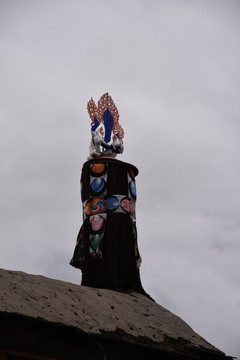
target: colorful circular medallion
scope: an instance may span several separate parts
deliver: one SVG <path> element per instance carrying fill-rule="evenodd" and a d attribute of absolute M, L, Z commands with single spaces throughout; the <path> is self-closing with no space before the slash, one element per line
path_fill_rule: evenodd
<path fill-rule="evenodd" d="M 103 227 L 104 223 L 104 219 L 103 217 L 99 215 L 95 215 L 91 220 L 91 227 L 94 232 L 98 231 Z"/>
<path fill-rule="evenodd" d="M 134 181 L 131 181 L 129 184 L 130 193 L 133 198 L 136 199 L 136 185 Z"/>
<path fill-rule="evenodd" d="M 135 201 L 131 200 L 130 201 L 130 211 L 132 216 L 135 217 Z"/>
<path fill-rule="evenodd" d="M 129 173 L 129 174 L 133 180 L 135 177 L 135 175 L 133 170 L 130 166 Z"/>
<path fill-rule="evenodd" d="M 98 247 L 102 237 L 102 235 L 98 234 L 96 234 L 96 235 L 92 237 L 90 242 L 91 248 L 95 250 L 96 251 Z"/>
<path fill-rule="evenodd" d="M 90 171 L 91 175 L 96 176 L 94 177 L 99 177 L 106 173 L 107 169 L 107 164 L 101 163 L 95 163 L 90 167 Z"/>
<path fill-rule="evenodd" d="M 91 184 L 91 192 L 93 195 L 100 194 L 104 192 L 106 187 L 106 182 L 101 178 L 97 178 L 96 180 L 95 178 Z"/>
<path fill-rule="evenodd" d="M 129 199 L 125 197 L 125 198 L 122 199 L 120 203 L 121 208 L 125 211 L 128 212 L 130 212 L 130 208 Z"/>
<path fill-rule="evenodd" d="M 85 204 L 84 213 L 85 211 L 85 215 L 87 215 L 87 216 L 91 214 L 91 201 L 89 201 Z"/>
<path fill-rule="evenodd" d="M 107 210 L 109 211 L 113 211 L 117 209 L 119 205 L 119 200 L 116 198 L 118 197 L 112 196 L 110 198 L 109 196 L 106 200 L 107 204 Z"/>
<path fill-rule="evenodd" d="M 100 197 L 98 197 L 94 198 L 91 202 L 91 214 L 98 214 L 103 213 L 106 209 L 107 205 L 105 199 Z"/>

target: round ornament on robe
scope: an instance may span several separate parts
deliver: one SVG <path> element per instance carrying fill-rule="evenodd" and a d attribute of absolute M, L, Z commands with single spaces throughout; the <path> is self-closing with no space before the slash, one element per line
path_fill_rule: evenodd
<path fill-rule="evenodd" d="M 85 212 L 85 215 L 89 216 L 91 213 L 91 201 L 88 201 L 85 205 L 85 207 L 83 208 L 84 214 Z"/>
<path fill-rule="evenodd" d="M 133 170 L 131 167 L 129 170 L 129 174 L 133 181 L 135 179 L 135 175 Z"/>
<path fill-rule="evenodd" d="M 114 196 L 110 196 L 106 198 L 107 206 L 107 210 L 111 212 L 116 210 L 117 209 L 119 205 L 119 201 L 117 197 Z"/>
<path fill-rule="evenodd" d="M 123 211 L 124 210 L 126 212 L 130 212 L 130 206 L 129 199 L 126 197 L 122 199 L 120 203 L 120 205 Z"/>
<path fill-rule="evenodd" d="M 131 181 L 129 184 L 129 187 L 130 193 L 133 199 L 136 200 L 136 186 L 135 181 Z"/>
<path fill-rule="evenodd" d="M 130 203 L 130 211 L 131 215 L 135 218 L 136 217 L 135 210 L 135 202 L 132 200 L 131 199 L 129 205 Z"/>
<path fill-rule="evenodd" d="M 97 232 L 102 229 L 105 221 L 103 217 L 104 216 L 96 215 L 92 217 L 91 222 L 91 229 L 92 231 L 90 232 L 94 233 Z"/>
<path fill-rule="evenodd" d="M 89 201 L 85 204 L 84 211 L 86 216 L 93 215 L 95 215 L 103 213 L 106 209 L 107 205 L 105 199 L 100 197 L 97 197 Z"/>
<path fill-rule="evenodd" d="M 101 178 L 96 178 L 98 179 L 94 179 L 90 186 L 90 191 L 92 195 L 98 195 L 102 194 L 105 190 L 106 188 L 106 184 L 105 180 L 104 180 Z"/>
<path fill-rule="evenodd" d="M 98 198 L 94 198 L 91 202 L 91 214 L 98 214 L 103 213 L 106 209 L 107 204 L 106 203 L 105 199 L 100 197 L 96 197 Z"/>
<path fill-rule="evenodd" d="M 107 164 L 101 163 L 94 163 L 90 168 L 90 174 L 95 177 L 99 177 L 105 174 L 107 170 Z"/>
<path fill-rule="evenodd" d="M 96 251 L 102 238 L 102 235 L 100 234 L 96 234 L 96 235 L 92 237 L 90 242 L 91 248 L 95 250 Z"/>

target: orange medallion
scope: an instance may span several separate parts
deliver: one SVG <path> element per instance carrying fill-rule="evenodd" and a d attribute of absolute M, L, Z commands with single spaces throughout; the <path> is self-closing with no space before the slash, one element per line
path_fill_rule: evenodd
<path fill-rule="evenodd" d="M 103 172 L 104 172 L 105 166 L 105 164 L 103 163 L 97 163 L 93 164 L 91 169 L 94 173 L 99 174 Z"/>

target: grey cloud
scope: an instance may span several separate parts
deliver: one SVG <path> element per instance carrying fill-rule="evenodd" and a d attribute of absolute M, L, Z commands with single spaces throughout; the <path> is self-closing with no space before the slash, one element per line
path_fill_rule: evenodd
<path fill-rule="evenodd" d="M 240 356 L 239 339 L 239 325 L 236 320 L 240 310 L 239 267 L 240 239 L 239 208 L 239 94 L 239 65 L 240 49 L 238 40 L 240 31 L 238 1 L 134 1 L 130 3 L 126 1 L 46 1 L 36 2 L 24 1 L 1 2 L 0 68 L 1 76 L 0 92 L 1 182 L 1 266 L 80 283 L 80 273 L 68 266 L 81 220 L 81 207 L 79 189 L 79 178 L 82 164 L 87 158 L 90 139 L 90 123 L 85 105 L 92 96 L 96 102 L 104 92 L 109 91 L 119 109 L 120 121 L 126 133 L 124 140 L 125 151 L 121 159 L 139 166 L 137 213 L 139 243 L 143 261 L 141 272 L 144 287 L 161 304 L 180 316 L 204 337 L 229 355 Z"/>

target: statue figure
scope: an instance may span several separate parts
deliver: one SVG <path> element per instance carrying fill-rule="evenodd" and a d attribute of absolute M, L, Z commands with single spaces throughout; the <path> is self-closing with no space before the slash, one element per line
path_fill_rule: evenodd
<path fill-rule="evenodd" d="M 141 283 L 139 272 L 141 260 L 138 248 L 135 207 L 136 197 L 136 189 L 135 178 L 138 174 L 138 169 L 133 165 L 114 159 L 117 155 L 123 152 L 123 142 L 124 132 L 119 123 L 119 113 L 111 97 L 106 93 L 100 99 L 97 106 L 91 98 L 87 106 L 91 121 L 91 135 L 90 154 L 87 162 L 83 164 L 81 179 L 81 194 L 83 206 L 83 224 L 79 232 L 73 256 L 69 264 L 82 270 L 82 285 L 100 288 L 105 288 L 120 291 L 136 291 L 146 295 Z"/>
<path fill-rule="evenodd" d="M 89 159 L 105 155 L 109 155 L 115 157 L 119 154 L 123 152 L 123 142 L 124 132 L 118 121 L 119 121 L 119 115 L 118 110 L 115 105 L 111 97 L 106 92 L 100 99 L 98 103 L 98 108 L 92 99 L 88 102 L 87 106 L 90 117 L 92 121 L 91 124 L 91 128 L 92 140 L 90 146 L 90 154 Z M 112 143 L 111 140 L 111 133 L 112 135 Z"/>

